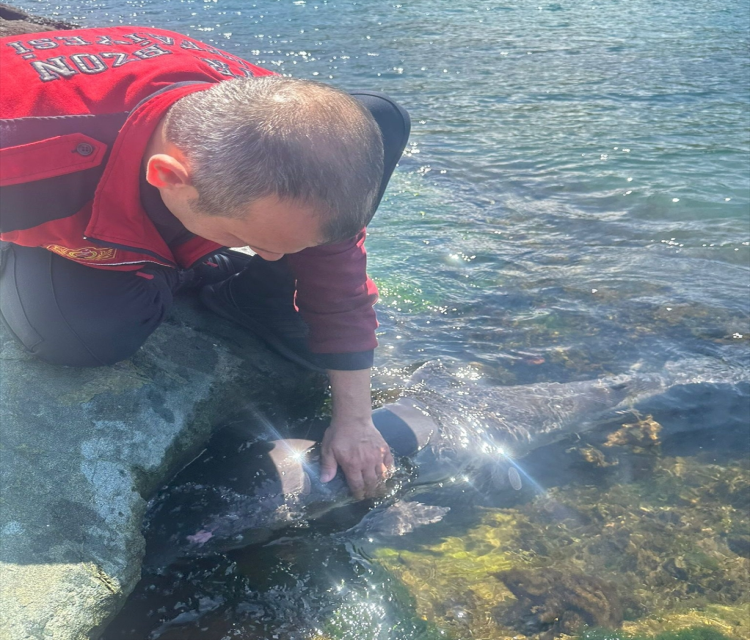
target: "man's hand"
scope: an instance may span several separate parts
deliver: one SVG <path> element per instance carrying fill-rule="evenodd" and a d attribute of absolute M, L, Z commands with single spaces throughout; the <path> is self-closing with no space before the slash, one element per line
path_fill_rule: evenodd
<path fill-rule="evenodd" d="M 336 475 L 337 465 L 341 467 L 353 496 L 358 500 L 368 497 L 376 497 L 383 493 L 384 481 L 393 462 L 389 447 L 371 421 L 369 420 L 360 424 L 332 421 L 323 439 L 321 450 L 321 482 L 328 482 Z"/>
<path fill-rule="evenodd" d="M 393 460 L 389 447 L 373 424 L 371 414 L 370 387 L 370 369 L 354 371 L 329 371 L 333 402 L 333 414 L 331 423 L 324 436 L 321 449 L 321 482 L 328 482 L 336 475 L 337 467 L 341 466 L 353 496 L 358 500 L 379 495 L 383 490 L 383 483 L 393 465 Z"/>

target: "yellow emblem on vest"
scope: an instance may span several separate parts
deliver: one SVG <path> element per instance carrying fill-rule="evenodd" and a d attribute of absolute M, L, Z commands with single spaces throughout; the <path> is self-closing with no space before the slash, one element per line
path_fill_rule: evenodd
<path fill-rule="evenodd" d="M 113 259 L 116 254 L 116 249 L 112 248 L 86 247 L 71 249 L 54 244 L 46 245 L 46 249 L 71 260 L 94 261 L 105 261 Z"/>

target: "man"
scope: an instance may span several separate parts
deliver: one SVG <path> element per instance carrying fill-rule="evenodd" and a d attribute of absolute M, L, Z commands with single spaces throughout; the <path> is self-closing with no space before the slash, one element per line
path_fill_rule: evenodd
<path fill-rule="evenodd" d="M 385 97 L 367 91 L 349 95 L 322 84 L 283 78 L 206 44 L 165 30 L 114 27 L 34 34 L 0 39 L 0 216 L 3 264 L 0 274 L 0 316 L 23 346 L 47 362 L 79 366 L 107 365 L 131 356 L 163 320 L 178 289 L 205 285 L 200 296 L 211 309 L 254 330 L 279 352 L 304 365 L 327 370 L 332 388 L 333 415 L 322 446 L 323 480 L 331 479 L 340 465 L 356 498 L 374 494 L 392 461 L 388 446 L 372 424 L 369 375 L 377 325 L 372 307 L 378 293 L 365 271 L 364 233 L 409 135 L 407 112 Z M 257 255 L 245 262 L 221 247 L 248 245 Z"/>

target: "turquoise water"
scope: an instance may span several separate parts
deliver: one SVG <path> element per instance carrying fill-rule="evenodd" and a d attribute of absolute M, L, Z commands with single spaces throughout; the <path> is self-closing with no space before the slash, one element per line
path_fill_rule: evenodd
<path fill-rule="evenodd" d="M 741 361 L 750 355 L 750 56 L 750 0 L 530 2 L 419 0 L 350 2 L 338 1 L 81 1 L 71 4 L 42 0 L 16 2 L 27 10 L 85 24 L 136 24 L 178 30 L 282 73 L 329 82 L 346 89 L 365 88 L 387 92 L 408 107 L 414 121 L 411 142 L 369 232 L 369 270 L 381 289 L 378 365 L 375 385 L 383 398 L 418 363 L 436 357 L 452 359 L 494 383 L 582 379 L 702 353 Z M 332 637 L 363 639 L 444 637 L 416 617 L 396 633 L 377 626 L 379 617 L 395 616 L 393 602 L 413 611 L 413 596 L 397 597 L 359 549 L 358 597 L 332 595 L 309 577 L 350 575 L 351 551 L 313 537 L 314 542 L 297 540 L 294 553 L 281 545 L 255 574 L 240 558 L 239 569 L 218 562 L 202 569 L 201 582 L 223 585 L 199 594 L 172 576 L 147 589 L 183 593 L 186 605 L 159 619 L 194 613 L 153 636 L 182 638 L 231 601 L 236 621 L 253 616 L 262 623 L 194 637 L 311 637 L 298 620 L 328 611 Z M 745 415 L 720 394 L 700 419 L 738 428 Z M 236 577 L 239 570 L 264 597 L 249 604 Z M 679 394 L 661 408 L 669 415 L 688 412 Z M 119 621 L 139 629 L 121 637 L 140 637 L 147 622 Z M 303 559 L 314 543 L 326 547 L 312 559 Z"/>

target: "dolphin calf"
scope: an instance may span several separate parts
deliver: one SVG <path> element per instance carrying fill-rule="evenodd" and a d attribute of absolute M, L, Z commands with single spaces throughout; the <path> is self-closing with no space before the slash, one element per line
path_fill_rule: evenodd
<path fill-rule="evenodd" d="M 523 481 L 517 462 L 533 450 L 594 426 L 604 415 L 680 384 L 709 383 L 735 383 L 748 380 L 748 369 L 705 358 L 682 361 L 652 374 L 635 373 L 572 383 L 544 383 L 520 386 L 490 386 L 464 380 L 452 374 L 439 362 L 428 363 L 415 372 L 398 401 L 373 412 L 374 422 L 400 462 L 392 479 L 391 495 L 398 495 L 404 488 L 431 484 L 457 476 L 469 476 L 488 466 L 510 488 L 519 489 Z M 319 482 L 318 436 L 242 443 L 228 453 L 203 455 L 181 472 L 170 485 L 149 503 L 144 532 L 147 540 L 146 568 L 165 567 L 180 557 L 208 555 L 267 541 L 277 530 L 311 521 L 338 507 L 354 502 L 341 474 L 326 484 Z M 411 530 L 405 523 L 410 515 L 432 523 L 438 516 L 419 506 L 388 515 L 403 531 Z"/>

